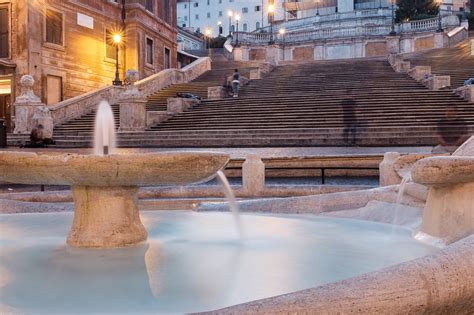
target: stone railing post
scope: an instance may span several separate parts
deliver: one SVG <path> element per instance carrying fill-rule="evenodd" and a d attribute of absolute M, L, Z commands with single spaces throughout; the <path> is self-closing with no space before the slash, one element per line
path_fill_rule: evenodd
<path fill-rule="evenodd" d="M 146 97 L 142 96 L 138 88 L 134 85 L 139 76 L 138 71 L 134 70 L 128 70 L 125 77 L 126 88 L 122 96 L 119 101 L 120 111 L 120 126 L 119 131 L 143 131 L 147 126 L 146 105 L 147 101 Z"/>
<path fill-rule="evenodd" d="M 213 87 L 208 87 L 208 97 L 206 97 L 210 100 L 222 99 L 226 97 L 226 91 L 225 87 L 221 86 L 211 86 Z"/>
<path fill-rule="evenodd" d="M 34 81 L 33 77 L 30 75 L 23 75 L 20 81 L 21 95 L 17 97 L 14 104 L 15 112 L 15 126 L 14 133 L 19 134 L 29 134 L 35 126 L 34 125 L 33 116 L 39 111 L 46 111 L 46 107 L 44 103 L 41 102 L 40 98 L 35 95 L 33 91 Z M 52 129 L 51 132 L 52 135 Z"/>
<path fill-rule="evenodd" d="M 450 77 L 451 76 L 444 76 L 434 75 L 426 79 L 421 81 L 431 90 L 437 90 L 451 86 Z"/>
<path fill-rule="evenodd" d="M 387 46 L 387 50 L 389 54 L 396 54 L 400 53 L 400 36 L 387 36 L 386 39 Z"/>
<path fill-rule="evenodd" d="M 416 81 L 420 81 L 426 79 L 431 76 L 431 66 L 415 66 L 408 71 L 409 76 L 416 80 Z"/>
<path fill-rule="evenodd" d="M 265 166 L 261 159 L 258 155 L 254 154 L 249 154 L 246 159 L 242 166 L 242 178 L 244 191 L 250 196 L 257 196 L 264 190 L 265 186 Z"/>
<path fill-rule="evenodd" d="M 472 103 L 474 103 L 474 86 L 472 83 L 471 85 L 463 86 L 454 90 L 455 94 L 458 95 L 468 101 Z"/>
<path fill-rule="evenodd" d="M 394 168 L 394 163 L 400 158 L 400 154 L 396 152 L 388 152 L 384 154 L 384 159 L 379 165 L 379 178 L 380 186 L 384 186 L 395 185 L 400 184 L 401 178 Z"/>

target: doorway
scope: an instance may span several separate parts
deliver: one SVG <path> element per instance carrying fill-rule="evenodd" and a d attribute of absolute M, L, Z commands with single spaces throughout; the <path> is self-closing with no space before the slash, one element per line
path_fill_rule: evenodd
<path fill-rule="evenodd" d="M 12 90 L 11 85 L 11 77 L 4 77 L 0 76 L 0 120 L 4 120 L 7 130 L 7 132 L 11 132 L 12 122 L 11 123 L 12 113 L 11 90 Z"/>

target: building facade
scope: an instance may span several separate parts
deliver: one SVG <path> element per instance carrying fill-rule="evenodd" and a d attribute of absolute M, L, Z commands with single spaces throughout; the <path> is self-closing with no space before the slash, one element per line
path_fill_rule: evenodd
<path fill-rule="evenodd" d="M 211 30 L 211 36 L 215 37 L 219 35 L 227 36 L 230 31 L 237 31 L 237 26 L 236 15 L 240 15 L 240 20 L 238 24 L 239 31 L 251 32 L 262 27 L 268 26 L 269 19 L 268 8 L 270 2 L 275 4 L 274 20 L 280 20 L 284 19 L 283 0 L 178 0 L 177 6 L 178 24 L 180 27 L 193 28 L 204 34 L 207 29 Z M 232 12 L 232 16 L 229 16 L 229 12 Z"/>
<path fill-rule="evenodd" d="M 22 75 L 29 74 L 35 78 L 35 94 L 39 96 L 44 103 L 51 105 L 110 84 L 115 76 L 116 61 L 118 57 L 120 79 L 127 69 L 137 69 L 143 78 L 164 69 L 177 66 L 177 55 L 176 0 L 20 0 L 12 1 L 0 0 L 0 117 L 10 121 L 13 112 L 12 103 L 20 92 L 16 87 Z M 112 37 L 116 34 L 121 34 L 121 40 L 117 50 Z"/>
<path fill-rule="evenodd" d="M 390 0 L 274 0 L 178 0 L 177 6 L 178 24 L 181 27 L 199 29 L 201 33 L 205 33 L 207 29 L 211 30 L 212 36 L 227 35 L 231 32 L 237 30 L 237 24 L 235 18 L 236 14 L 240 15 L 239 27 L 239 31 L 248 32 L 254 31 L 263 27 L 267 27 L 271 18 L 268 11 L 269 4 L 274 4 L 274 21 L 279 21 L 303 18 L 314 16 L 318 14 L 323 15 L 337 12 L 342 13 L 351 12 L 355 10 L 373 9 L 383 7 L 387 7 L 391 4 Z M 229 18 L 229 11 L 233 13 Z"/>

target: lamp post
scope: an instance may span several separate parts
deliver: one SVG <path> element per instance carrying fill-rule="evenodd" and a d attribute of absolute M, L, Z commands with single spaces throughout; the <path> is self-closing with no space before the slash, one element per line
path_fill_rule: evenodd
<path fill-rule="evenodd" d="M 283 52 L 282 50 L 283 56 L 282 56 L 283 58 L 283 62 L 285 59 L 285 36 L 286 30 L 284 28 L 280 28 L 279 30 L 279 34 L 280 34 L 283 45 Z"/>
<path fill-rule="evenodd" d="M 269 4 L 268 8 L 268 12 L 270 21 L 269 20 L 270 26 L 270 39 L 269 43 L 270 45 L 274 43 L 273 33 L 273 29 L 274 11 L 275 9 L 274 4 Z"/>
<path fill-rule="evenodd" d="M 442 1 L 438 1 L 438 27 L 436 31 L 437 33 L 441 33 L 445 31 L 443 29 L 442 26 L 442 20 L 441 11 L 441 7 L 443 3 L 443 1 L 441 0 Z"/>
<path fill-rule="evenodd" d="M 395 0 L 391 0 L 391 15 L 392 19 L 391 24 L 391 32 L 388 34 L 391 36 L 396 36 L 395 27 L 395 21 L 394 10 L 394 6 Z"/>
<path fill-rule="evenodd" d="M 239 25 L 240 15 L 238 14 L 235 15 L 236 25 L 236 47 L 240 46 L 239 45 Z"/>
<path fill-rule="evenodd" d="M 212 32 L 213 31 L 209 28 L 208 27 L 205 31 L 206 40 L 207 44 L 208 53 L 208 57 L 211 57 L 211 53 L 210 40 Z"/>
<path fill-rule="evenodd" d="M 319 16 L 319 0 L 316 0 L 316 5 L 317 11 L 316 16 Z"/>
<path fill-rule="evenodd" d="M 118 86 L 122 85 L 122 81 L 120 80 L 119 73 L 119 45 L 121 41 L 121 36 L 120 34 L 117 34 L 113 35 L 113 40 L 115 44 L 116 48 L 116 67 L 115 78 L 113 81 L 113 85 Z"/>
<path fill-rule="evenodd" d="M 228 12 L 229 22 L 229 36 L 231 36 L 231 29 L 232 19 L 233 13 L 230 9 Z"/>
<path fill-rule="evenodd" d="M 217 24 L 218 26 L 218 36 L 221 36 L 223 32 L 222 27 L 222 22 L 220 21 L 219 20 Z"/>

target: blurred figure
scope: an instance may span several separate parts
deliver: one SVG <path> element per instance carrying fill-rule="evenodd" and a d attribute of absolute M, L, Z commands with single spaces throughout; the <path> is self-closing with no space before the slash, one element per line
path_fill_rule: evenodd
<path fill-rule="evenodd" d="M 474 78 L 470 78 L 464 81 L 464 86 L 473 85 L 474 83 Z"/>
<path fill-rule="evenodd" d="M 468 127 L 464 119 L 458 117 L 457 109 L 454 105 L 446 108 L 445 117 L 440 120 L 437 125 L 437 140 L 439 145 L 435 147 L 432 151 L 432 153 L 453 153 L 462 143 L 466 141 L 469 136 L 468 131 Z"/>
<path fill-rule="evenodd" d="M 223 86 L 225 90 L 226 96 L 230 96 L 229 97 L 233 95 L 232 88 L 232 86 L 230 78 L 226 74 L 224 77 Z"/>
<path fill-rule="evenodd" d="M 346 90 L 346 99 L 342 100 L 341 105 L 343 112 L 343 120 L 344 126 L 343 135 L 345 143 L 350 143 L 354 145 L 356 142 L 356 133 L 357 123 L 356 108 L 357 104 L 352 95 L 352 90 Z"/>
<path fill-rule="evenodd" d="M 240 84 L 240 75 L 238 69 L 235 69 L 232 79 L 232 83 L 233 97 L 238 97 L 238 93 Z"/>

